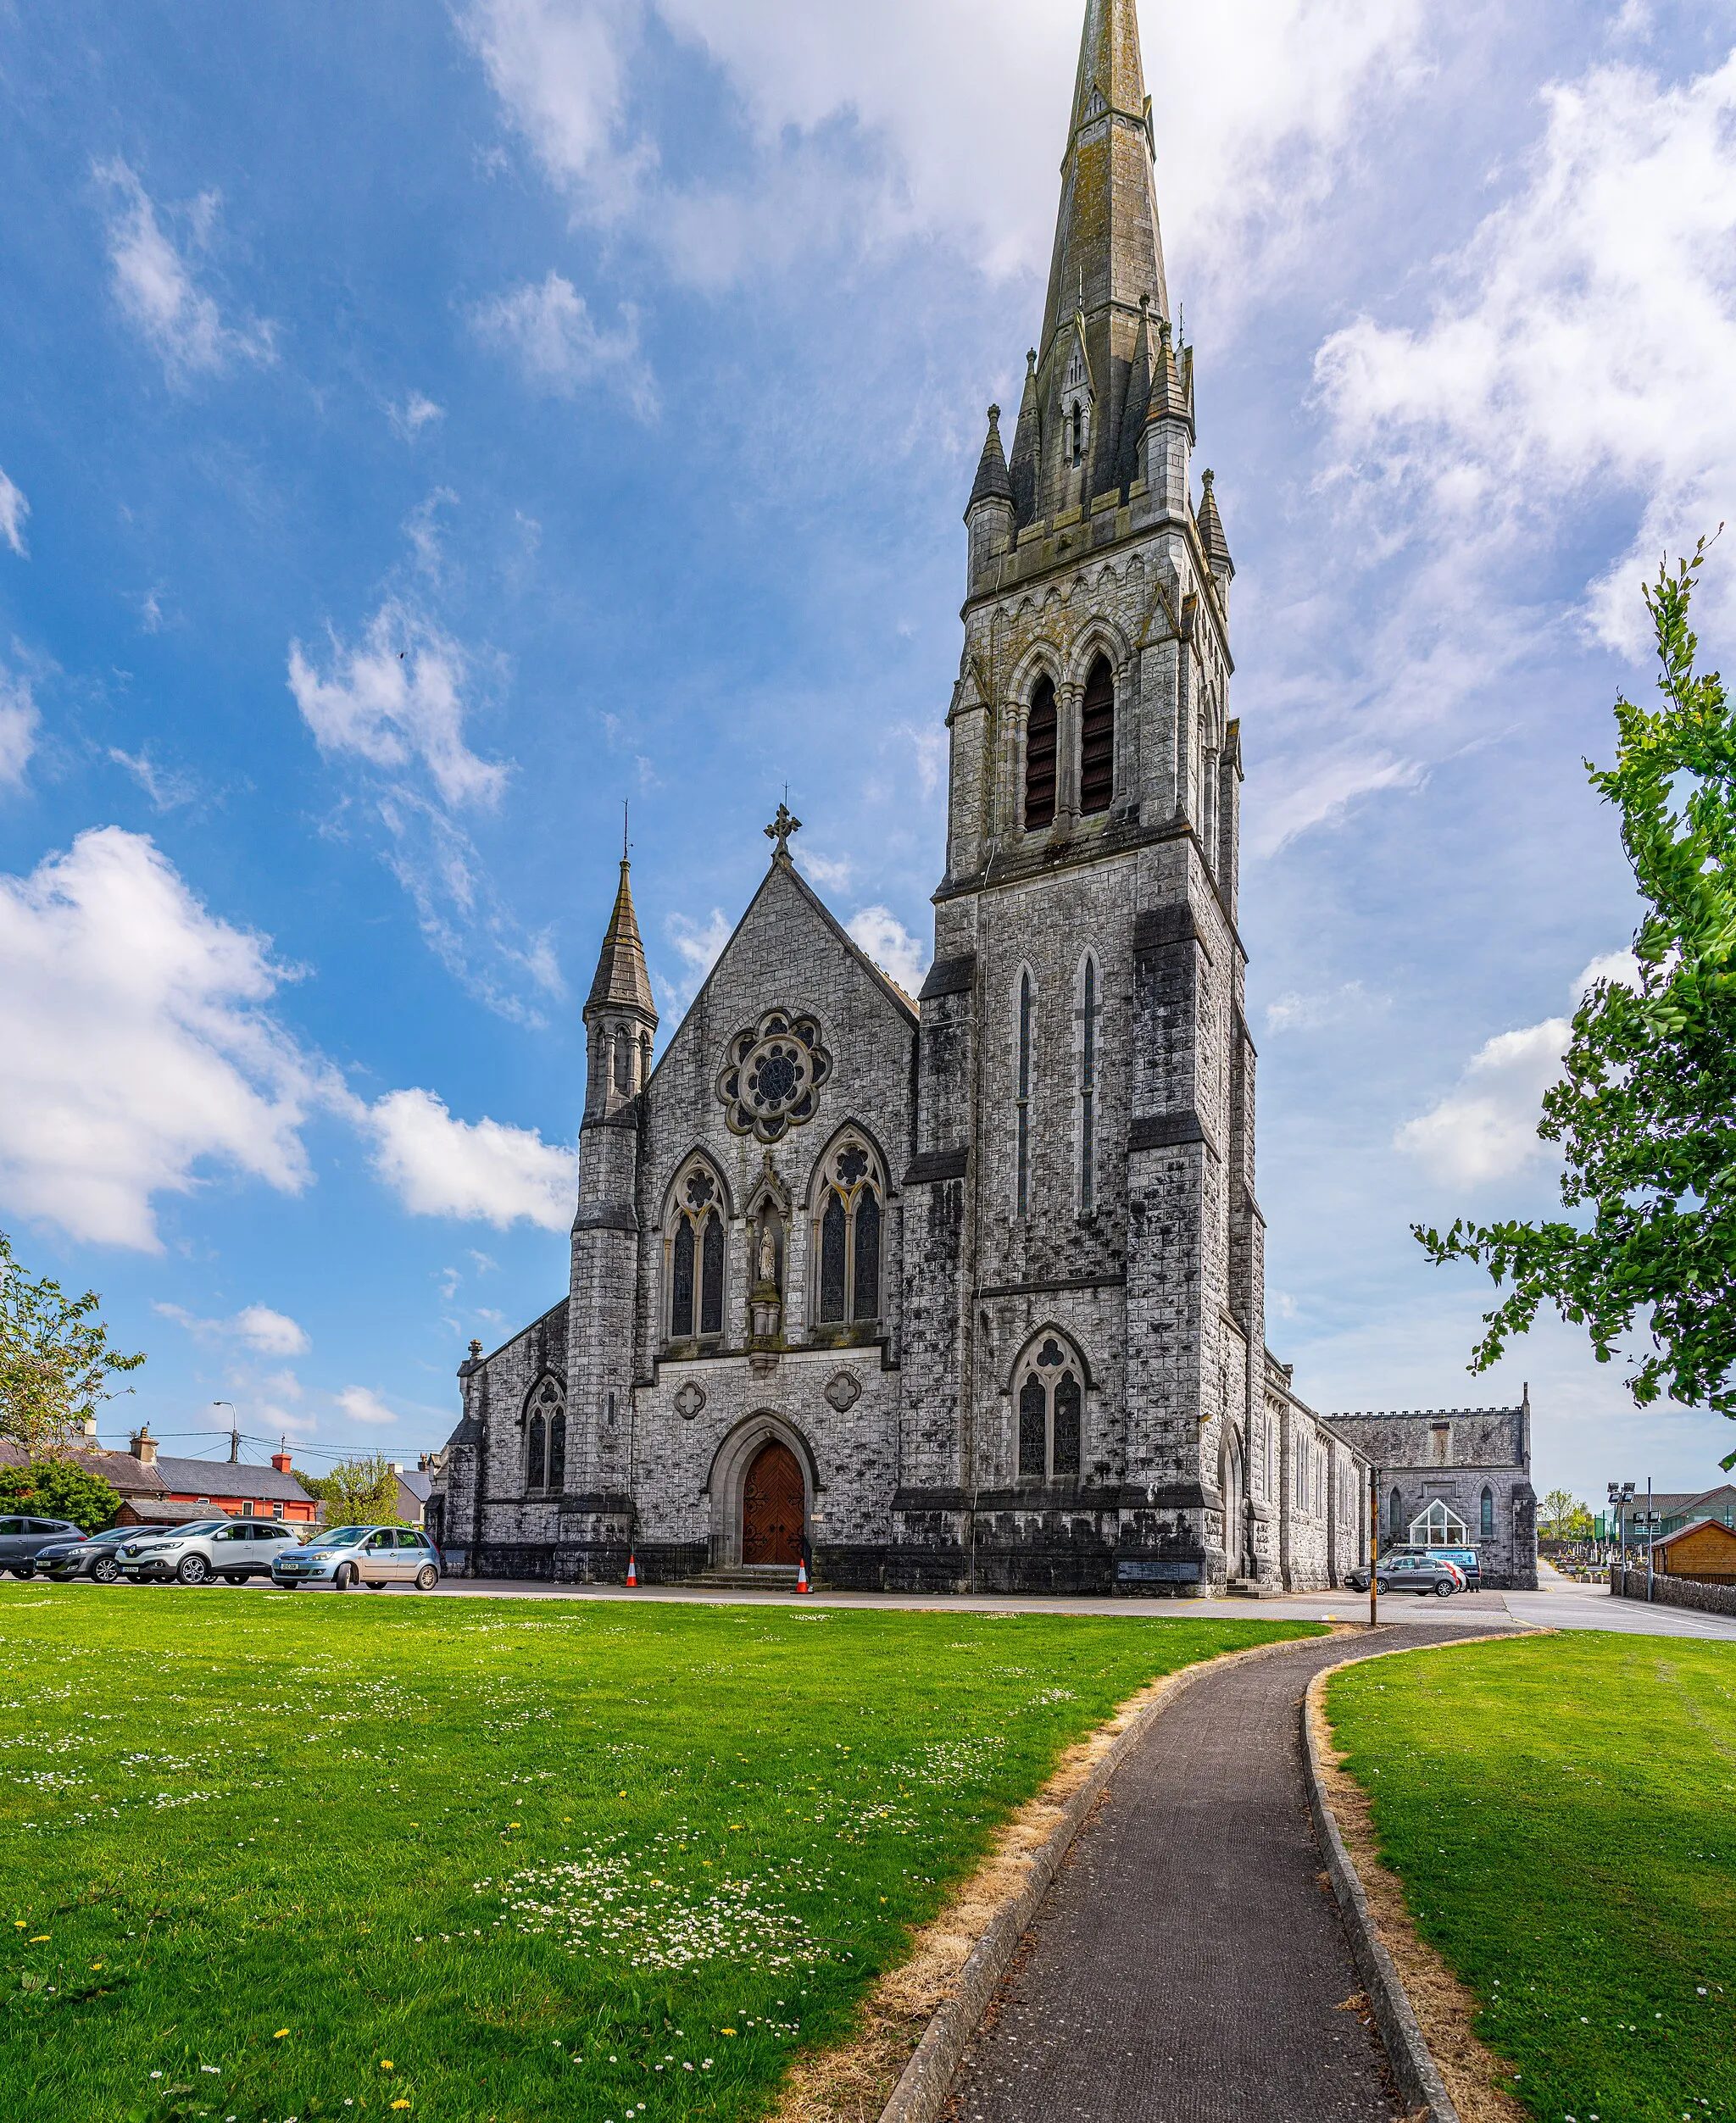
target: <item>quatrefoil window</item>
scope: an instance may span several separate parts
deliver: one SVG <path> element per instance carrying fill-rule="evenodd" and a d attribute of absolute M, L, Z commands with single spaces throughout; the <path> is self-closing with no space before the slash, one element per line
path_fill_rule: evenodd
<path fill-rule="evenodd" d="M 823 1043 L 819 1024 L 812 1016 L 776 1009 L 734 1037 L 716 1088 L 731 1131 L 771 1144 L 814 1117 L 819 1091 L 832 1074 L 832 1059 Z"/>

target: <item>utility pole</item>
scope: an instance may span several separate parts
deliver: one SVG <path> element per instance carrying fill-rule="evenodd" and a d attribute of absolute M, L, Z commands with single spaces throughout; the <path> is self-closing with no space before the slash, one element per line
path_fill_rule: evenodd
<path fill-rule="evenodd" d="M 1647 1491 L 1647 1599 L 1650 1603 L 1653 1598 L 1654 1569 L 1653 1556 L 1655 1519 L 1653 1509 L 1653 1489 L 1652 1478 L 1648 1476 Z"/>
<path fill-rule="evenodd" d="M 231 1428 L 230 1433 L 229 1464 L 235 1464 L 239 1463 L 240 1433 L 236 1426 L 236 1413 L 234 1404 L 225 1401 L 213 1401 L 213 1408 L 228 1408 L 231 1415 Z"/>
<path fill-rule="evenodd" d="M 1369 1625 L 1372 1630 L 1377 1626 L 1377 1563 L 1379 1550 L 1379 1509 L 1380 1472 L 1377 1467 L 1372 1467 L 1370 1496 L 1369 1598 L 1370 1602 Z"/>

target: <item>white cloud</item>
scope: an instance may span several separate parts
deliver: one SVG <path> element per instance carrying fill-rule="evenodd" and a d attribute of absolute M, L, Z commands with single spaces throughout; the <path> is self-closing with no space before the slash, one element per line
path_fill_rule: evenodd
<path fill-rule="evenodd" d="M 949 736 L 945 728 L 920 727 L 902 724 L 892 733 L 909 742 L 921 792 L 926 798 L 936 794 L 949 763 Z"/>
<path fill-rule="evenodd" d="M 492 803 L 499 795 L 509 770 L 473 753 L 464 742 L 465 692 L 470 677 L 470 660 L 461 645 L 402 601 L 387 602 L 370 621 L 361 643 L 347 647 L 332 634 L 331 675 L 320 675 L 298 641 L 292 643 L 288 670 L 289 689 L 323 753 L 357 755 L 380 767 L 400 768 L 417 760 L 428 770 L 443 804 Z"/>
<path fill-rule="evenodd" d="M 153 1309 L 161 1315 L 173 1320 L 202 1340 L 235 1340 L 262 1355 L 281 1357 L 301 1355 L 308 1351 L 311 1344 L 304 1330 L 291 1318 L 261 1303 L 248 1306 L 230 1319 L 201 1319 L 174 1303 L 159 1303 Z M 292 1374 L 285 1373 L 267 1382 L 275 1392 L 300 1391 Z"/>
<path fill-rule="evenodd" d="M 372 1426 L 388 1426 L 396 1424 L 400 1418 L 371 1390 L 358 1385 L 350 1385 L 335 1396 L 338 1409 L 353 1421 Z"/>
<path fill-rule="evenodd" d="M 869 247 L 938 234 L 994 277 L 1046 263 L 1055 205 L 1054 183 L 1077 56 L 1080 11 L 1042 0 L 959 0 L 938 7 L 911 0 L 793 8 L 775 0 L 472 0 L 460 18 L 509 119 L 579 216 L 605 226 L 632 221 L 690 281 L 715 285 L 801 262 L 819 242 Z M 1200 274 L 1216 268 L 1232 286 L 1232 236 L 1257 229 L 1266 241 L 1298 227 L 1329 184 L 1346 141 L 1391 88 L 1414 81 L 1423 0 L 1228 0 L 1216 8 L 1169 9 L 1147 24 L 1149 83 L 1157 98 L 1159 171 L 1166 220 Z M 729 182 L 673 180 L 634 103 L 634 70 L 654 13 L 665 31 L 704 53 L 740 113 L 748 149 Z M 1164 81 L 1211 81 L 1210 96 L 1163 93 Z M 1032 158 L 1032 139 L 1053 141 L 1054 154 Z"/>
<path fill-rule="evenodd" d="M 6 995 L 8 1035 L 0 1044 L 0 1198 L 13 1213 L 56 1224 L 76 1239 L 158 1250 L 153 1195 L 192 1191 L 207 1166 L 224 1165 L 287 1192 L 300 1191 L 310 1176 L 298 1130 L 312 1103 L 331 1092 L 329 1071 L 299 1050 L 264 1009 L 287 974 L 270 956 L 269 941 L 213 917 L 149 839 L 111 826 L 82 833 L 68 853 L 46 859 L 30 877 L 0 877 L 0 993 Z"/>
<path fill-rule="evenodd" d="M 40 718 L 29 681 L 0 665 L 0 786 L 21 785 L 34 748 Z"/>
<path fill-rule="evenodd" d="M 1589 496 L 1613 499 L 1633 526 L 1629 548 L 1589 586 L 1591 623 L 1605 642 L 1633 653 L 1644 644 L 1646 625 L 1634 578 L 1655 571 L 1660 550 L 1682 551 L 1728 514 L 1736 481 L 1736 399 L 1728 385 L 1736 364 L 1736 53 L 1716 69 L 1681 85 L 1666 85 L 1638 67 L 1602 66 L 1543 92 L 1546 125 L 1519 188 L 1438 270 L 1444 288 L 1427 323 L 1413 328 L 1361 319 L 1324 343 L 1316 370 L 1339 450 L 1373 514 L 1399 538 L 1413 509 L 1430 539 L 1459 542 L 1454 564 L 1494 567 L 1522 541 L 1577 533 Z"/>
<path fill-rule="evenodd" d="M 27 550 L 24 535 L 24 524 L 30 513 L 30 504 L 23 492 L 3 470 L 0 468 L 0 537 L 18 557 L 26 557 Z"/>
<path fill-rule="evenodd" d="M 639 417 L 648 420 L 656 411 L 655 392 L 639 354 L 637 312 L 629 305 L 620 307 L 620 329 L 611 333 L 598 330 L 585 299 L 564 276 L 552 270 L 540 284 L 526 283 L 477 305 L 471 313 L 472 327 L 484 342 L 515 353 L 526 381 L 533 387 L 565 397 L 597 376 L 618 374 Z"/>
<path fill-rule="evenodd" d="M 810 848 L 801 848 L 798 857 L 802 870 L 822 890 L 842 890 L 849 886 L 855 866 L 849 857 L 832 859 L 822 856 Z"/>
<path fill-rule="evenodd" d="M 1558 1078 L 1571 1027 L 1566 1018 L 1555 1018 L 1522 1030 L 1499 1034 L 1487 1042 L 1471 1060 L 1455 1090 L 1425 1114 L 1402 1125 L 1394 1138 L 1398 1148 L 1416 1157 L 1437 1182 L 1453 1188 L 1466 1188 L 1515 1173 L 1534 1159 L 1553 1153 L 1535 1135 L 1544 1093 Z"/>
<path fill-rule="evenodd" d="M 186 253 L 208 247 L 220 204 L 220 194 L 206 192 L 179 214 L 186 228 L 186 248 L 179 248 L 159 220 L 159 210 L 131 168 L 119 158 L 96 168 L 95 175 L 115 194 L 108 230 L 115 297 L 120 309 L 158 353 L 171 381 L 181 382 L 195 374 L 220 374 L 239 358 L 264 364 L 275 359 L 272 325 L 254 318 L 238 328 L 225 324 L 215 300 L 196 284 Z"/>
<path fill-rule="evenodd" d="M 108 755 L 111 762 L 123 767 L 141 785 L 158 812 L 171 809 L 192 801 L 198 792 L 198 786 L 192 776 L 178 770 L 164 770 L 150 759 L 147 748 L 135 756 L 112 746 Z"/>
<path fill-rule="evenodd" d="M 721 908 L 714 908 L 703 928 L 684 914 L 674 914 L 667 917 L 665 925 L 670 942 L 687 968 L 693 981 L 688 993 L 693 992 L 719 958 L 734 928 Z"/>
<path fill-rule="evenodd" d="M 1572 988 L 1572 998 L 1576 1007 L 1583 997 L 1600 980 L 1637 990 L 1639 984 L 1639 964 L 1631 950 L 1625 948 L 1594 958 L 1585 968 Z"/>
<path fill-rule="evenodd" d="M 1334 990 L 1308 993 L 1291 990 L 1277 997 L 1265 1008 L 1265 1024 L 1268 1031 L 1275 1033 L 1290 1030 L 1313 1030 L 1338 1020 L 1350 1009 L 1360 1005 L 1366 998 L 1362 982 L 1352 981 Z"/>
<path fill-rule="evenodd" d="M 914 997 L 921 988 L 932 955 L 918 938 L 911 935 L 885 906 L 873 904 L 859 911 L 847 925 L 851 938 L 908 993 Z"/>
<path fill-rule="evenodd" d="M 445 418 L 445 409 L 420 392 L 412 391 L 402 404 L 392 403 L 387 406 L 388 417 L 396 433 L 404 441 L 414 441 L 425 425 Z"/>
<path fill-rule="evenodd" d="M 412 1214 L 480 1220 L 503 1229 L 521 1220 L 550 1231 L 564 1231 L 570 1225 L 577 1185 L 577 1154 L 564 1146 L 543 1142 L 538 1132 L 484 1120 L 474 1124 L 455 1120 L 438 1098 L 425 1090 L 406 1090 L 387 1094 L 358 1118 L 373 1138 L 375 1170 Z"/>

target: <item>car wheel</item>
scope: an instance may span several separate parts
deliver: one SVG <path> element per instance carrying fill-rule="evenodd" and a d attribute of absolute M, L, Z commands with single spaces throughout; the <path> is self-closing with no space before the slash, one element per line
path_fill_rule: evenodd
<path fill-rule="evenodd" d="M 175 1575 L 180 1582 L 186 1586 L 196 1586 L 204 1583 L 211 1575 L 209 1564 L 204 1559 L 193 1553 L 184 1558 L 177 1566 Z"/>
<path fill-rule="evenodd" d="M 20 1581 L 31 1581 L 36 1575 L 34 1564 L 28 1561 L 22 1561 L 12 1565 L 13 1574 Z"/>
<path fill-rule="evenodd" d="M 417 1588 L 425 1592 L 433 1590 L 438 1581 L 438 1571 L 433 1564 L 425 1564 L 418 1572 L 415 1581 Z"/>
<path fill-rule="evenodd" d="M 113 1557 L 103 1557 L 92 1561 L 90 1574 L 94 1581 L 107 1584 L 116 1582 L 122 1575 L 120 1565 Z"/>
<path fill-rule="evenodd" d="M 1433 1589 L 1437 1596 L 1449 1597 L 1455 1589 L 1449 1581 L 1441 1581 L 1436 1584 Z"/>
<path fill-rule="evenodd" d="M 339 1567 L 334 1577 L 335 1589 L 341 1592 L 348 1592 L 358 1581 L 358 1572 L 353 1564 L 343 1564 Z"/>

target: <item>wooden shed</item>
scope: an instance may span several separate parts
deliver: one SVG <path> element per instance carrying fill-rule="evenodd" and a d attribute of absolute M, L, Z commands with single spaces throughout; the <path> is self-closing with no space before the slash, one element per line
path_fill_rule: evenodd
<path fill-rule="evenodd" d="M 1736 1531 L 1716 1520 L 1703 1517 L 1653 1544 L 1654 1569 L 1669 1575 L 1705 1583 L 1736 1586 Z"/>

